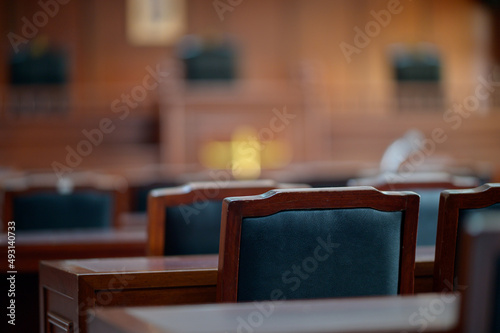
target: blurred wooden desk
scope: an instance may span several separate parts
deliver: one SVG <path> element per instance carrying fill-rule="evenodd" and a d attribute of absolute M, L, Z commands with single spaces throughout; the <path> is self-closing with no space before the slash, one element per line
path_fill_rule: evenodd
<path fill-rule="evenodd" d="M 417 246 L 416 250 L 415 271 L 415 278 L 414 293 L 423 293 L 432 292 L 433 288 L 433 272 L 434 268 L 435 246 Z"/>
<path fill-rule="evenodd" d="M 13 269 L 8 269 L 7 252 L 9 244 L 7 234 L 0 234 L 0 252 L 5 260 L 0 261 L 1 279 L 5 280 L 7 271 L 16 271 L 16 330 L 20 332 L 39 332 L 39 304 L 38 300 L 39 290 L 39 283 L 38 274 L 40 260 L 47 260 L 85 258 L 145 256 L 147 236 L 144 228 L 133 228 L 131 229 L 92 230 L 21 232 L 15 232 L 15 260 Z M 3 320 L 0 324 L 0 332 L 7 332 L 7 322 Z"/>
<path fill-rule="evenodd" d="M 85 319 L 88 311 L 100 306 L 134 306 L 215 303 L 218 259 L 218 255 L 204 255 L 202 256 L 154 257 L 103 259 L 74 260 L 42 262 L 40 266 L 40 318 L 41 332 L 87 332 Z"/>
<path fill-rule="evenodd" d="M 48 321 L 57 321 L 56 317 L 67 326 L 79 327 L 81 333 L 86 332 L 84 323 L 81 316 L 86 310 L 93 309 L 97 306 L 137 306 L 202 303 L 215 303 L 218 259 L 216 255 L 207 255 L 203 256 L 157 257 L 53 261 L 41 263 L 40 280 L 40 315 L 42 319 L 42 325 L 48 325 Z M 430 292 L 432 288 L 432 279 L 434 251 L 432 247 L 418 250 L 416 264 L 416 292 Z"/>
<path fill-rule="evenodd" d="M 125 257 L 145 255 L 146 249 L 147 236 L 145 228 L 133 228 L 129 229 L 68 230 L 16 232 L 15 237 L 15 269 L 19 273 L 33 273 L 38 272 L 40 260 L 54 260 L 88 258 Z M 0 250 L 7 258 L 7 234 L 3 233 L 0 236 Z M 0 270 L 7 271 L 7 261 L 5 260 L 0 262 Z"/>
<path fill-rule="evenodd" d="M 453 295 L 445 297 L 441 294 L 424 294 L 417 296 L 403 296 L 318 300 L 259 302 L 228 304 L 218 304 L 141 308 L 100 308 L 96 310 L 95 317 L 89 324 L 89 333 L 175 333 L 188 332 L 192 333 L 249 332 L 286 332 L 290 333 L 321 332 L 385 332 L 449 332 L 457 323 L 459 311 L 460 297 Z M 438 302 L 444 305 L 438 309 L 434 304 Z M 421 314 L 422 309 L 427 311 L 425 315 Z"/>

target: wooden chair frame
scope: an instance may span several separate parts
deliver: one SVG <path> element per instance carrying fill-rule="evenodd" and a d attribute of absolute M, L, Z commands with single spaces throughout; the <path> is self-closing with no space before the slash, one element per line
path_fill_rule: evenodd
<path fill-rule="evenodd" d="M 492 332 L 491 324 L 493 317 L 493 308 L 496 285 L 496 278 L 495 274 L 498 274 L 496 265 L 500 255 L 500 222 L 495 215 L 492 220 L 476 221 L 472 224 L 464 226 L 461 234 L 463 238 L 459 249 L 460 253 L 460 257 L 463 262 L 458 273 L 461 283 L 467 287 L 463 292 L 460 316 L 460 325 L 462 332 L 472 333 L 479 332 Z"/>
<path fill-rule="evenodd" d="M 166 223 L 166 208 L 168 207 L 200 203 L 211 200 L 222 200 L 227 197 L 235 196 L 254 195 L 264 193 L 272 189 L 281 188 L 310 187 L 305 184 L 289 184 L 279 183 L 272 180 L 256 180 L 250 181 L 191 182 L 181 186 L 151 190 L 148 197 L 148 238 L 147 253 L 151 256 L 163 256 L 164 254 Z"/>
<path fill-rule="evenodd" d="M 434 269 L 434 277 L 433 290 L 437 292 L 445 291 L 449 291 L 454 282 L 455 272 L 455 260 L 457 253 L 457 242 L 459 213 L 461 209 L 475 209 L 484 208 L 500 202 L 500 184 L 494 184 L 490 183 L 472 189 L 456 190 L 447 190 L 442 192 L 440 197 L 436 246 Z"/>
<path fill-rule="evenodd" d="M 237 302 L 237 292 L 242 219 L 248 217 L 257 217 L 270 215 L 281 211 L 292 210 L 350 208 L 369 208 L 384 211 L 403 211 L 404 220 L 402 228 L 402 234 L 403 240 L 401 249 L 399 287 L 399 294 L 413 294 L 414 282 L 416 239 L 419 203 L 419 195 L 412 192 L 383 192 L 371 187 L 347 187 L 306 189 L 274 190 L 257 196 L 226 198 L 223 203 L 222 220 L 220 244 L 217 292 L 217 302 Z"/>

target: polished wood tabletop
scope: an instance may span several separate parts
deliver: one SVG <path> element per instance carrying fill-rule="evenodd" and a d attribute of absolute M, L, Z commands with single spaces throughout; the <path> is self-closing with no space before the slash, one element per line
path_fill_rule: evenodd
<path fill-rule="evenodd" d="M 42 261 L 40 265 L 40 332 L 53 332 L 54 327 L 63 327 L 68 331 L 75 328 L 81 333 L 87 332 L 87 321 L 91 321 L 93 317 L 88 317 L 87 312 L 99 307 L 128 306 L 146 306 L 215 303 L 218 255 L 187 255 L 185 256 L 148 257 L 90 259 L 51 261 Z"/>
<path fill-rule="evenodd" d="M 17 232 L 15 235 L 15 257 L 16 259 L 15 268 L 18 273 L 34 273 L 38 272 L 40 260 L 54 260 L 88 258 L 124 257 L 141 256 L 146 255 L 146 250 L 147 236 L 145 228 L 124 228 L 119 229 L 54 230 L 46 231 L 29 231 Z M 0 235 L 0 253 L 7 253 L 8 243 L 8 235 L 4 233 Z M 6 270 L 7 260 L 0 262 L 0 270 Z"/>
<path fill-rule="evenodd" d="M 458 320 L 460 298 L 458 294 L 424 294 L 413 296 L 398 296 L 340 299 L 306 300 L 257 302 L 229 304 L 215 304 L 160 307 L 102 308 L 96 310 L 94 319 L 89 324 L 89 333 L 180 333 L 261 332 L 269 333 L 286 332 L 290 333 L 323 332 L 448 332 L 453 329 Z"/>

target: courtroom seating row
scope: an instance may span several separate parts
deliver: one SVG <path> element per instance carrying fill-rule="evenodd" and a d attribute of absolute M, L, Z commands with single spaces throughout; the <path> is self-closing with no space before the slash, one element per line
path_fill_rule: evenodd
<path fill-rule="evenodd" d="M 183 187 L 152 191 L 150 197 L 151 201 L 157 201 L 162 195 L 169 198 L 176 198 L 176 200 L 170 201 L 164 198 L 155 205 L 151 205 L 150 208 L 155 207 L 157 208 L 156 220 L 160 223 L 165 223 L 165 206 L 188 202 L 200 205 L 189 208 L 198 208 L 196 213 L 208 219 L 208 214 L 202 209 L 207 207 L 206 203 L 211 199 L 214 200 L 219 198 L 219 200 L 228 195 L 261 193 L 266 191 L 271 188 L 282 187 L 282 188 L 293 187 L 299 196 L 297 200 L 299 203 L 304 196 L 309 196 L 310 193 L 300 191 L 297 187 L 306 187 L 305 185 L 295 184 L 278 184 L 274 182 L 267 181 L 249 182 L 234 182 L 210 184 L 204 183 L 191 184 Z M 387 292 L 381 288 L 392 288 L 391 292 L 395 294 L 400 292 L 407 293 L 413 292 L 415 249 L 414 245 L 405 246 L 405 251 L 403 251 L 405 258 L 405 275 L 404 282 L 399 289 L 399 268 L 394 268 L 394 260 L 391 255 L 399 256 L 402 248 L 400 245 L 399 233 L 393 230 L 392 234 L 395 241 L 392 242 L 392 253 L 384 259 L 381 263 L 385 265 L 385 271 L 392 276 L 391 286 L 387 287 L 381 286 L 376 292 Z M 363 202 L 368 203 L 382 199 L 383 204 L 370 203 L 376 208 L 389 210 L 388 214 L 394 215 L 393 219 L 395 228 L 401 228 L 400 224 L 403 214 L 398 209 L 405 207 L 406 200 L 398 200 L 398 194 L 385 194 L 371 188 L 361 188 L 351 193 L 351 198 L 346 198 L 341 202 L 347 208 L 354 208 L 358 206 L 352 204 L 352 197 L 361 193 L 366 194 Z M 416 234 L 416 224 L 418 200 L 418 196 L 414 194 L 408 194 L 412 199 L 411 210 L 411 214 L 406 214 L 404 220 L 409 222 L 404 224 L 406 237 L 410 244 L 415 244 L 411 240 Z M 309 189 L 317 194 L 316 199 L 308 201 L 311 209 L 317 203 L 320 211 L 327 207 L 318 196 L 331 194 L 340 198 L 350 191 L 346 188 L 335 188 L 331 189 Z M 48 311 L 42 311 L 41 314 L 42 325 L 46 328 L 55 317 L 65 317 L 64 314 L 49 314 Z M 47 308 L 50 304 L 50 296 L 48 301 L 45 295 L 50 292 L 46 291 L 41 296 L 41 309 Z M 46 274 L 42 270 L 41 282 L 41 286 L 46 285 Z M 321 230 L 309 230 L 310 235 L 317 233 L 317 237 L 321 235 Z M 216 218 L 216 227 L 220 229 L 220 209 L 219 214 Z M 149 237 L 159 237 L 165 234 L 156 231 Z M 336 203 L 333 199 L 332 207 L 341 204 L 340 202 Z M 349 252 L 349 249 L 345 249 L 344 255 Z M 286 207 L 278 203 L 278 207 Z M 145 284 L 141 290 L 147 289 Z M 328 236 L 324 241 L 329 242 Z M 215 248 L 214 251 L 217 252 L 219 248 Z M 194 223 L 190 219 L 189 224 Z M 308 283 L 314 283 L 312 279 Z M 47 289 L 55 289 L 53 286 Z M 395 211 L 391 214 L 391 209 Z M 218 243 L 218 233 L 216 239 Z M 266 205 L 270 207 L 275 205 Z M 293 198 L 290 203 L 294 202 Z M 392 199 L 396 199 L 395 203 Z M 361 207 L 365 206 L 361 203 Z M 314 243 L 318 242 L 314 239 Z M 300 237 L 300 234 L 295 235 Z M 301 250 L 308 252 L 304 249 Z"/>
<path fill-rule="evenodd" d="M 241 194 L 245 195 L 263 192 L 281 185 L 272 182 L 263 187 L 255 184 L 254 189 L 244 192 L 237 189 L 225 188 L 219 182 L 214 189 L 202 189 L 210 183 L 200 184 L 198 189 L 191 189 L 187 186 L 154 191 L 150 199 L 148 232 L 149 236 L 148 253 L 154 255 L 202 253 L 218 253 L 220 223 L 217 222 L 220 216 L 220 201 L 225 197 Z M 11 190 L 5 192 L 4 213 L 4 221 L 16 220 L 16 230 L 23 230 L 23 220 L 28 227 L 66 227 L 69 214 L 65 206 L 79 209 L 85 214 L 78 220 L 82 213 L 71 219 L 91 227 L 110 227 L 109 218 L 112 214 L 112 225 L 116 228 L 118 217 L 126 205 L 122 202 L 114 205 L 113 212 L 105 207 L 110 200 L 108 193 L 101 195 L 104 203 L 91 199 L 89 204 L 75 204 L 80 199 L 68 196 L 81 195 L 74 190 L 83 183 L 94 182 L 93 186 L 117 195 L 115 201 L 120 201 L 120 191 L 124 191 L 123 183 L 109 177 L 101 177 L 96 179 L 95 175 L 84 174 L 70 179 L 58 179 L 58 186 L 52 190 L 56 192 L 57 200 L 46 193 L 50 179 L 46 174 L 39 178 L 31 177 L 14 179 L 2 184 Z M 405 176 L 399 176 L 398 180 L 404 178 L 406 182 L 395 182 L 375 185 L 380 189 L 397 189 L 432 188 L 435 193 L 441 188 L 460 188 L 474 184 L 475 179 L 458 182 L 454 179 L 446 181 L 437 180 L 410 184 Z M 202 239 L 211 239 L 209 248 L 197 248 L 189 250 L 187 244 L 188 236 L 182 241 L 178 240 L 176 234 L 192 235 L 197 233 L 189 231 L 201 225 L 205 226 Z M 421 203 L 420 210 L 419 227 L 432 219 L 423 218 Z M 215 216 L 213 224 L 195 222 L 200 218 L 206 221 L 211 215 Z M 32 196 L 27 199 L 22 197 L 23 192 L 27 192 Z M 47 209 L 55 212 L 57 216 L 46 214 Z M 56 203 L 61 198 L 68 202 L 62 204 Z M 190 241 L 198 244 L 201 237 Z M 84 201 L 89 199 L 84 192 Z M 42 217 L 48 220 L 45 226 Z M 17 217 L 12 213 L 17 210 Z M 210 232 L 213 237 L 207 237 Z M 56 206 L 49 207 L 55 202 Z M 199 205 L 206 206 L 200 209 Z M 208 209 L 212 212 L 207 215 Z M 421 230 L 419 229 L 417 240 Z"/>
<path fill-rule="evenodd" d="M 191 331 L 230 332 L 252 332 L 256 331 L 267 333 L 279 331 L 285 332 L 358 332 L 362 333 L 387 332 L 438 332 L 459 333 L 498 332 L 500 327 L 500 295 L 499 291 L 500 271 L 500 221 L 497 215 L 486 214 L 480 219 L 476 219 L 465 222 L 460 234 L 464 241 L 459 248 L 464 264 L 461 271 L 461 280 L 465 283 L 460 291 L 433 293 L 406 296 L 292 301 L 286 300 L 231 304 L 196 305 L 152 307 L 102 308 L 90 312 L 93 318 L 89 322 L 89 333 L 106 333 L 111 331 L 119 333 L 169 332 L 170 333 Z"/>
<path fill-rule="evenodd" d="M 92 172 L 75 172 L 60 178 L 52 172 L 27 172 L 12 173 L 2 178 L 1 185 L 5 203 L 2 207 L 3 221 L 15 221 L 15 228 L 5 223 L 2 230 L 16 232 L 16 258 L 15 267 L 19 275 L 18 280 L 23 281 L 29 277 L 30 281 L 38 281 L 38 265 L 41 260 L 47 260 L 139 256 L 146 254 L 146 214 L 140 212 L 140 207 L 135 211 L 138 217 L 144 217 L 144 223 L 124 223 L 123 212 L 129 217 L 135 217 L 131 208 L 127 211 L 124 207 L 133 207 L 127 204 L 126 196 L 135 193 L 136 203 L 144 199 L 144 193 L 160 183 L 151 180 L 157 179 L 164 185 L 172 185 L 164 182 L 168 179 L 163 172 L 155 173 L 153 178 L 137 179 L 103 175 Z M 37 318 L 38 308 L 33 315 L 31 304 L 37 304 L 33 298 L 32 287 L 20 289 L 18 304 L 19 311 L 27 318 Z M 0 243 L 2 249 L 7 253 L 7 233 Z M 266 183 L 260 192 L 276 187 Z M 7 271 L 5 261 L 0 266 L 3 271 Z M 35 321 L 21 321 L 20 325 L 36 322 Z M 25 331 L 33 331 L 28 326 Z"/>
<path fill-rule="evenodd" d="M 219 211 L 213 214 L 215 197 L 210 201 L 207 193 L 213 196 L 214 188 L 208 187 L 209 192 L 204 192 L 203 187 L 209 183 L 199 183 L 183 187 L 153 191 L 150 196 L 149 233 L 149 254 L 158 255 L 173 254 L 164 251 L 168 248 L 166 237 L 175 238 L 176 229 L 173 221 L 174 215 L 167 216 L 169 209 L 180 204 L 185 213 L 182 217 L 178 210 L 176 215 L 183 218 L 181 224 L 185 228 L 183 237 L 193 237 L 187 233 L 194 234 L 196 243 L 196 226 L 200 221 L 192 223 L 201 217 L 205 221 L 209 219 L 210 215 L 215 216 L 213 225 L 218 229 Z M 456 196 L 461 197 L 461 190 L 447 190 L 440 192 L 440 199 L 439 220 L 435 225 L 437 232 L 436 264 L 433 269 L 433 290 L 437 291 L 448 290 L 455 280 L 454 267 L 455 249 L 457 245 L 457 231 L 463 220 L 467 219 L 472 215 L 471 211 L 464 211 L 464 209 L 472 210 L 491 206 L 490 210 L 499 208 L 495 204 L 500 201 L 497 193 L 499 184 L 488 184 L 481 187 L 468 190 L 475 194 L 470 197 L 477 198 L 457 210 L 456 206 L 450 206 L 447 201 L 450 191 Z M 347 193 L 351 190 L 347 187 L 342 188 L 299 190 L 286 195 L 287 199 L 300 207 L 299 202 L 307 200 L 307 196 L 313 196 L 316 192 L 328 196 L 332 190 Z M 212 248 L 203 253 L 220 253 L 217 244 L 224 245 L 224 238 L 219 239 L 219 234 L 216 230 L 211 236 Z M 281 208 L 263 205 L 271 212 L 277 213 L 281 210 L 293 209 L 293 205 L 284 200 L 275 205 Z M 462 179 L 462 183 L 456 182 L 445 183 L 441 180 L 435 183 L 442 187 L 451 184 L 456 187 L 461 187 L 474 184 L 475 179 Z M 225 228 L 232 228 L 232 224 L 225 226 L 226 219 L 231 212 L 224 203 L 223 207 L 221 236 L 225 234 Z M 260 207 L 256 202 L 269 200 L 272 192 L 264 194 L 259 200 L 253 197 L 256 207 Z M 299 199 L 292 199 L 294 195 L 299 196 L 298 192 L 312 192 Z M 209 238 L 209 234 L 202 228 L 203 237 Z M 187 253 L 175 252 L 175 254 L 196 254 L 196 250 Z M 239 247 L 231 250 L 239 254 Z M 223 197 L 228 193 L 217 192 Z M 261 208 L 254 208 L 250 205 L 249 211 Z M 196 206 L 187 206 L 188 202 Z M 462 198 L 458 202 L 465 202 Z M 174 225 L 174 228 L 170 229 L 170 225 Z M 259 235 L 258 240 L 264 236 Z M 354 208 L 348 205 L 344 207 Z M 456 209 L 456 213 L 450 213 Z M 323 209 L 329 208 L 326 205 Z M 322 201 L 318 197 L 317 201 Z M 365 204 L 365 208 L 370 206 Z M 443 252 L 445 257 L 441 257 Z M 427 187 L 417 184 L 421 187 Z"/>
<path fill-rule="evenodd" d="M 236 220 L 237 220 L 243 216 L 245 211 L 242 207 L 247 203 L 252 201 L 252 199 L 255 201 L 264 202 L 268 199 L 275 200 L 275 203 L 279 203 L 280 195 L 286 198 L 290 198 L 290 192 L 292 192 L 292 198 L 295 191 L 301 192 L 308 191 L 312 193 L 318 193 L 322 191 L 328 192 L 330 190 L 305 189 L 303 190 L 276 190 L 272 192 L 267 194 L 254 197 L 250 197 L 232 198 L 225 199 L 224 205 L 229 206 L 232 202 L 234 207 L 238 208 L 233 208 L 237 215 Z M 445 191 L 441 197 L 454 196 L 458 198 L 465 196 L 470 198 L 470 203 L 474 202 L 479 205 L 477 208 L 483 207 L 496 200 L 498 201 L 498 185 L 494 184 L 490 184 L 471 190 L 462 191 L 458 190 L 452 191 Z M 277 205 L 263 204 L 259 212 L 265 215 L 266 213 L 266 209 L 272 209 L 268 207 L 274 207 Z M 218 268 L 219 271 L 218 278 L 220 281 L 222 274 L 225 274 L 223 268 L 219 263 Z M 77 266 L 78 261 L 74 261 L 69 265 L 65 263 L 66 267 L 73 267 Z M 450 292 L 453 288 L 449 283 L 446 285 L 447 289 L 440 291 L 446 291 Z M 124 301 L 123 294 L 116 297 L 117 302 Z M 354 201 L 352 196 L 348 196 L 343 199 L 346 201 L 352 202 Z M 220 296 L 220 289 L 228 287 L 221 287 L 221 283 L 217 283 L 218 293 Z M 311 198 L 312 204 L 317 205 L 317 198 Z M 235 284 L 236 279 L 233 279 L 232 286 L 237 288 L 239 284 Z M 371 189 L 368 190 L 372 194 L 381 192 Z M 344 189 L 335 189 L 340 193 L 346 193 Z M 458 201 L 463 202 L 467 202 L 467 199 L 462 198 Z M 46 263 L 45 266 L 53 266 L 56 264 Z M 458 221 L 452 221 L 451 224 L 458 225 Z M 82 263 L 82 266 L 92 267 L 91 265 Z M 220 254 L 219 261 L 224 261 L 220 258 L 225 254 L 223 253 Z M 485 201 L 484 198 L 490 198 L 489 201 Z M 92 279 L 92 274 L 90 274 L 88 279 Z M 359 187 L 356 191 L 366 190 L 364 189 L 359 189 Z M 238 301 L 242 301 L 244 299 L 235 299 Z M 411 197 L 416 195 L 409 193 Z M 454 291 L 462 291 L 460 288 Z M 224 251 L 225 247 L 222 247 L 222 251 Z M 471 208 L 469 204 L 469 206 L 463 206 L 466 207 Z M 282 293 L 278 298 L 283 296 Z M 272 292 L 268 294 L 272 296 Z M 235 217 L 230 218 L 235 220 Z M 112 304 L 117 305 L 116 302 Z M 327 205 L 324 202 L 323 205 Z M 275 210 L 278 208 L 272 208 Z M 273 216 L 272 214 L 267 216 Z M 472 223 L 471 221 L 466 223 Z M 463 264 L 461 267 L 464 268 Z M 55 319 L 50 319 L 53 321 Z M 214 271 L 214 268 L 211 269 Z M 238 275 L 240 272 L 237 272 Z M 220 300 L 219 295 L 218 298 Z M 490 199 L 495 198 L 497 199 Z M 286 205 L 286 199 L 285 202 Z"/>
<path fill-rule="evenodd" d="M 153 189 L 180 186 L 184 184 L 190 179 L 212 179 L 207 173 L 194 173 L 179 174 L 173 168 L 160 165 L 147 165 L 147 166 L 119 172 L 104 173 L 92 171 L 76 171 L 57 173 L 52 170 L 1 170 L 0 179 L 0 189 L 1 197 L 0 202 L 2 226 L 2 231 L 6 232 L 6 222 L 16 220 L 17 231 L 32 230 L 50 230 L 61 229 L 146 227 L 147 221 L 147 205 L 149 192 Z M 328 184 L 337 184 L 344 185 L 346 181 L 323 181 L 323 185 Z M 309 179 L 309 183 L 317 185 L 313 180 Z M 68 216 L 72 216 L 70 224 Z"/>

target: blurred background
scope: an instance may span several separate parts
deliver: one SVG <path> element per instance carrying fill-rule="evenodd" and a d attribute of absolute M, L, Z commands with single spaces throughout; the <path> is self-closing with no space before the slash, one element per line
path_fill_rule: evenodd
<path fill-rule="evenodd" d="M 393 171 L 405 176 L 381 179 L 414 182 L 413 178 L 431 182 L 428 171 L 475 178 L 469 188 L 485 182 L 500 182 L 500 1 L 496 0 L 91 0 L 1 0 L 0 7 L 0 177 L 2 221 L 17 221 L 16 231 L 33 228 L 35 234 L 18 238 L 17 269 L 27 277 L 18 280 L 18 325 L 38 326 L 38 260 L 75 258 L 144 255 L 146 246 L 147 196 L 150 189 L 200 180 L 223 182 L 229 179 L 271 178 L 280 182 L 305 183 L 312 186 L 343 186 L 351 179 L 381 180 L 375 176 Z M 83 212 L 66 211 L 41 201 L 35 209 L 13 204 L 17 194 L 38 187 L 55 191 L 67 202 L 73 203 L 71 193 L 79 187 L 106 188 L 115 192 L 113 210 L 102 225 L 111 231 L 86 233 L 77 228 L 94 226 L 97 219 L 88 215 L 100 210 L 83 208 Z M 77 227 L 76 236 L 58 235 L 50 229 Z M 101 249 L 101 243 L 120 242 L 112 254 Z M 54 246 L 59 241 L 64 248 L 76 244 L 74 253 Z M 83 219 L 82 225 L 75 225 L 71 212 Z M 39 243 L 47 245 L 49 253 L 40 251 Z M 437 213 L 437 202 L 433 196 L 431 208 Z M 22 215 L 30 224 L 23 226 Z"/>
<path fill-rule="evenodd" d="M 419 143 L 422 153 L 404 171 L 444 169 L 479 173 L 487 180 L 498 181 L 500 174 L 500 2 L 493 0 L 348 1 L 332 0 L 142 0 L 7 0 L 0 4 L 0 166 L 6 169 L 41 170 L 61 174 L 90 169 L 125 175 L 130 182 L 141 174 L 161 170 L 165 177 L 191 174 L 190 179 L 209 178 L 207 170 L 221 170 L 236 178 L 267 177 L 332 184 L 351 177 L 377 172 L 386 147 L 411 129 L 422 132 Z"/>

